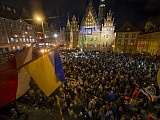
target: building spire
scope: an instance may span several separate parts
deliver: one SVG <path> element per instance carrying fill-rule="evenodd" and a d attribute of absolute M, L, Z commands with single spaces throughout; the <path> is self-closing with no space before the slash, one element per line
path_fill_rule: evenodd
<path fill-rule="evenodd" d="M 105 6 L 105 0 L 100 0 L 100 4 L 98 10 L 98 21 L 100 28 L 101 30 L 102 28 L 102 24 L 104 24 L 105 10 L 106 9 Z"/>
<path fill-rule="evenodd" d="M 103 7 L 105 6 L 105 0 L 100 0 L 100 6 Z"/>
<path fill-rule="evenodd" d="M 89 0 L 89 5 L 92 6 L 93 5 L 93 1 L 91 0 Z"/>
<path fill-rule="evenodd" d="M 70 27 L 69 15 L 69 11 L 67 14 L 68 18 L 67 21 L 67 27 Z"/>

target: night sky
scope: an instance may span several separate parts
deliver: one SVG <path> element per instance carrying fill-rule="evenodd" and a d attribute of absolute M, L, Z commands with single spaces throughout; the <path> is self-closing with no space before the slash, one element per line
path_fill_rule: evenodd
<path fill-rule="evenodd" d="M 106 11 L 107 13 L 110 8 L 113 12 L 113 17 L 115 18 L 116 26 L 117 29 L 121 27 L 126 21 L 128 21 L 136 27 L 140 28 L 144 28 L 144 24 L 148 19 L 149 17 L 153 17 L 157 23 L 158 25 L 160 20 L 160 0 L 106 0 Z M 82 18 L 84 13 L 85 13 L 85 10 L 87 3 L 88 0 L 0 0 L 1 3 L 4 3 L 9 4 L 14 7 L 22 8 L 23 6 L 27 9 L 31 11 L 41 10 L 44 11 L 46 18 L 53 17 L 52 20 L 55 21 L 58 26 L 65 26 L 66 22 L 67 14 L 68 11 L 70 14 L 70 19 L 73 14 L 75 14 L 80 24 Z M 94 5 L 96 10 L 98 10 L 99 2 L 99 0 L 93 0 Z"/>

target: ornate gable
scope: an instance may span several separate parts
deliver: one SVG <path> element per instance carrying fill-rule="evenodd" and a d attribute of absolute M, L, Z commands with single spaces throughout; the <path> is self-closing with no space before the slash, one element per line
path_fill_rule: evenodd
<path fill-rule="evenodd" d="M 128 32 L 139 31 L 139 29 L 138 29 L 133 26 L 128 22 L 127 22 L 118 30 L 116 31 L 119 32 Z"/>
<path fill-rule="evenodd" d="M 78 23 L 77 23 L 75 15 L 73 15 L 71 25 L 73 31 L 78 31 Z"/>
<path fill-rule="evenodd" d="M 82 21 L 81 26 L 97 26 L 98 25 L 96 12 L 93 6 L 92 2 L 90 2 L 83 17 Z"/>

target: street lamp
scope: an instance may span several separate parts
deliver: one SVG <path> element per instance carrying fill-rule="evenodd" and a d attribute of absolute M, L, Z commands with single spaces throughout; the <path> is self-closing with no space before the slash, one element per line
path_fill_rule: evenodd
<path fill-rule="evenodd" d="M 58 44 L 57 39 L 58 35 L 56 33 L 53 35 L 54 39 L 54 44 L 58 45 L 56 44 Z"/>
<path fill-rule="evenodd" d="M 44 26 L 42 18 L 38 17 L 37 16 L 36 20 L 41 22 L 42 28 L 42 32 L 43 38 L 44 40 Z"/>

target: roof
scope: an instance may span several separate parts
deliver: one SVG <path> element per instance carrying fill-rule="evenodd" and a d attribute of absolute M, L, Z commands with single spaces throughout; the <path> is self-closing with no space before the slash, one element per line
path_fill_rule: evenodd
<path fill-rule="evenodd" d="M 136 32 L 140 31 L 140 30 L 136 28 L 127 21 L 121 28 L 116 31 L 119 32 L 133 32 L 136 31 L 134 32 L 138 31 Z"/>
<path fill-rule="evenodd" d="M 14 20 L 19 19 L 21 14 L 21 10 L 16 9 L 10 6 L 0 3 L 0 9 L 1 13 L 0 11 L 0 17 L 9 19 Z"/>
<path fill-rule="evenodd" d="M 85 14 L 84 13 L 83 18 L 81 22 L 81 26 L 83 26 L 83 24 L 85 21 L 85 19 L 91 10 L 91 12 L 95 20 L 97 25 L 98 25 L 98 21 L 96 12 L 94 7 L 93 4 L 92 0 L 90 0 L 88 6 L 87 6 Z"/>

